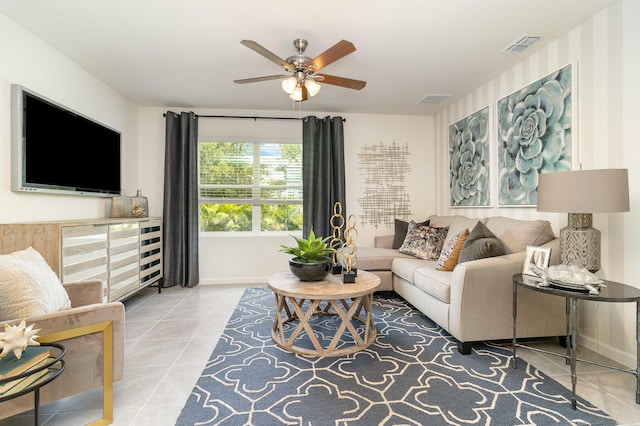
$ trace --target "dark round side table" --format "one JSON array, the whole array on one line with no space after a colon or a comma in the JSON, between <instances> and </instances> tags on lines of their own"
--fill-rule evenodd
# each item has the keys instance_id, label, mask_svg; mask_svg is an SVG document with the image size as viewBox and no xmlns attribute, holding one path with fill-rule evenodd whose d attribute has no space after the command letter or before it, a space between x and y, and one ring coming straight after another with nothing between
<instances>
[{"instance_id":1,"label":"dark round side table","mask_svg":"<svg viewBox=\"0 0 640 426\"><path fill-rule=\"evenodd\" d=\"M67 350L61 344L55 343L49 343L40 345L44 347L52 347L57 353L49 355L48 362L16 375L7 377L0 379L0 384L6 383L33 375L40 374L45 368L48 372L27 386L17 391L10 390L6 393L0 396L0 402L10 400L32 392L34 393L34 425L39 426L40 389L47 384L54 380L63 372L65 365L63 358Z\"/></svg>"},{"instance_id":2,"label":"dark round side table","mask_svg":"<svg viewBox=\"0 0 640 426\"><path fill-rule=\"evenodd\" d=\"M512 366L516 369L516 348L520 347L549 354L563 357L570 363L572 383L572 407L576 410L576 387L577 383L576 362L578 361L629 373L635 375L637 384L636 389L636 403L640 405L640 289L631 286L616 282L604 280L605 287L601 287L598 294L592 295L588 291L574 290L553 286L540 286L540 279L522 274L515 274L513 278L513 338L512 349L513 353ZM637 365L635 370L626 369L578 358L576 356L577 320L577 300L587 300L595 302L623 303L630 302L636 302L636 327ZM566 328L567 342L565 355L555 353L517 343L516 333L517 325L517 295L518 287L555 296L565 297L566 303Z\"/></svg>"}]
</instances>

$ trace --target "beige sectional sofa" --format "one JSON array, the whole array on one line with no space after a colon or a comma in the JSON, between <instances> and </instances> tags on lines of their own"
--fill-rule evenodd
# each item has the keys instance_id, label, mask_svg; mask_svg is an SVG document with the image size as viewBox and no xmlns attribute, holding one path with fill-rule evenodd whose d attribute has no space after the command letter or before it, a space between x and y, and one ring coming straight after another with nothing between
<instances>
[{"instance_id":1,"label":"beige sectional sofa","mask_svg":"<svg viewBox=\"0 0 640 426\"><path fill-rule=\"evenodd\" d=\"M464 354L470 354L473 342L491 340L510 339L513 335L513 275L522 272L527 245L551 247L551 264L559 263L559 241L554 235L549 222L540 220L519 220L503 217L489 217L481 220L504 246L506 254L459 263L450 271L436 270L436 260L425 260L400 253L391 247L394 235L375 237L375 247L358 247L357 267L377 274L381 279L381 290L392 290L430 318L458 340L458 351ZM562 336L566 333L565 316L565 304L562 298L552 297L537 292L519 291L518 296L518 337ZM466 228L471 231L479 219L462 216L433 216L429 217L431 227L448 227L447 240Z\"/></svg>"}]
</instances>

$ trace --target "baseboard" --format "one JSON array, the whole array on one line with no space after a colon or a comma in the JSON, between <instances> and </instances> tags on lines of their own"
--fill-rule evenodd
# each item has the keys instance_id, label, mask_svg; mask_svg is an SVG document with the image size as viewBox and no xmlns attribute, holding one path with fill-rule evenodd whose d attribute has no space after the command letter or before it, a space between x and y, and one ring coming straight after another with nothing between
<instances>
[{"instance_id":1,"label":"baseboard","mask_svg":"<svg viewBox=\"0 0 640 426\"><path fill-rule=\"evenodd\" d=\"M214 278L202 279L199 281L199 285L239 285L246 286L265 287L268 279L268 277L235 277L231 278Z\"/></svg>"},{"instance_id":2,"label":"baseboard","mask_svg":"<svg viewBox=\"0 0 640 426\"><path fill-rule=\"evenodd\" d=\"M578 338L578 345L581 345L588 349L619 363L630 369L635 370L637 366L636 359L636 355L622 351L607 344L604 344L592 338L579 335Z\"/></svg>"}]
</instances>

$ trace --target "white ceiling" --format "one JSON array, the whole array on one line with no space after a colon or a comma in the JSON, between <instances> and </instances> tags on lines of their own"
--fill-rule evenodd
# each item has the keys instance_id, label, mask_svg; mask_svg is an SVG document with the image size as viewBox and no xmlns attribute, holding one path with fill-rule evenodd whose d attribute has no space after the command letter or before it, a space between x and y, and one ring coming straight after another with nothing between
<instances>
[{"instance_id":1,"label":"white ceiling","mask_svg":"<svg viewBox=\"0 0 640 426\"><path fill-rule=\"evenodd\" d=\"M418 103L426 94L448 94L462 96L487 82L551 41L579 25L616 0L328 0L316 2L275 0L0 0L0 11L55 48L138 105L171 107L270 110L291 110L294 106L276 80L241 85L233 83L234 79L280 74L282 68L239 43L243 39L254 40L283 59L294 54L293 39L301 36L310 42L305 54L313 58L343 38L355 44L357 51L323 69L323 73L367 81L367 86L360 91L325 85L319 94L300 105L306 111L426 115L432 114L446 103L435 106ZM500 53L503 48L524 34L544 35L543 39L520 54Z\"/></svg>"}]
</instances>

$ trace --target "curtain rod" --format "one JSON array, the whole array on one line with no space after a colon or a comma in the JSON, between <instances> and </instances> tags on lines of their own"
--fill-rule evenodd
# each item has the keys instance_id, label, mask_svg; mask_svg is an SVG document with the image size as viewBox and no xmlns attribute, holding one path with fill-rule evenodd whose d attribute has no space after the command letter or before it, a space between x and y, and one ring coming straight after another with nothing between
<instances>
[{"instance_id":1,"label":"curtain rod","mask_svg":"<svg viewBox=\"0 0 640 426\"><path fill-rule=\"evenodd\" d=\"M303 120L303 118L289 117L275 117L253 116L241 116L219 115L203 115L195 114L199 118L222 118L245 119L253 119L255 122L259 119L276 120ZM346 122L346 118L342 118L342 122ZM163 113L163 117L166 117L166 113Z\"/></svg>"},{"instance_id":2,"label":"curtain rod","mask_svg":"<svg viewBox=\"0 0 640 426\"><path fill-rule=\"evenodd\" d=\"M200 118L223 118L246 119L252 119L255 121L259 119L278 120L302 120L302 118L290 117L274 117L252 116L240 116L218 115L203 115L195 114Z\"/></svg>"}]
</instances>

